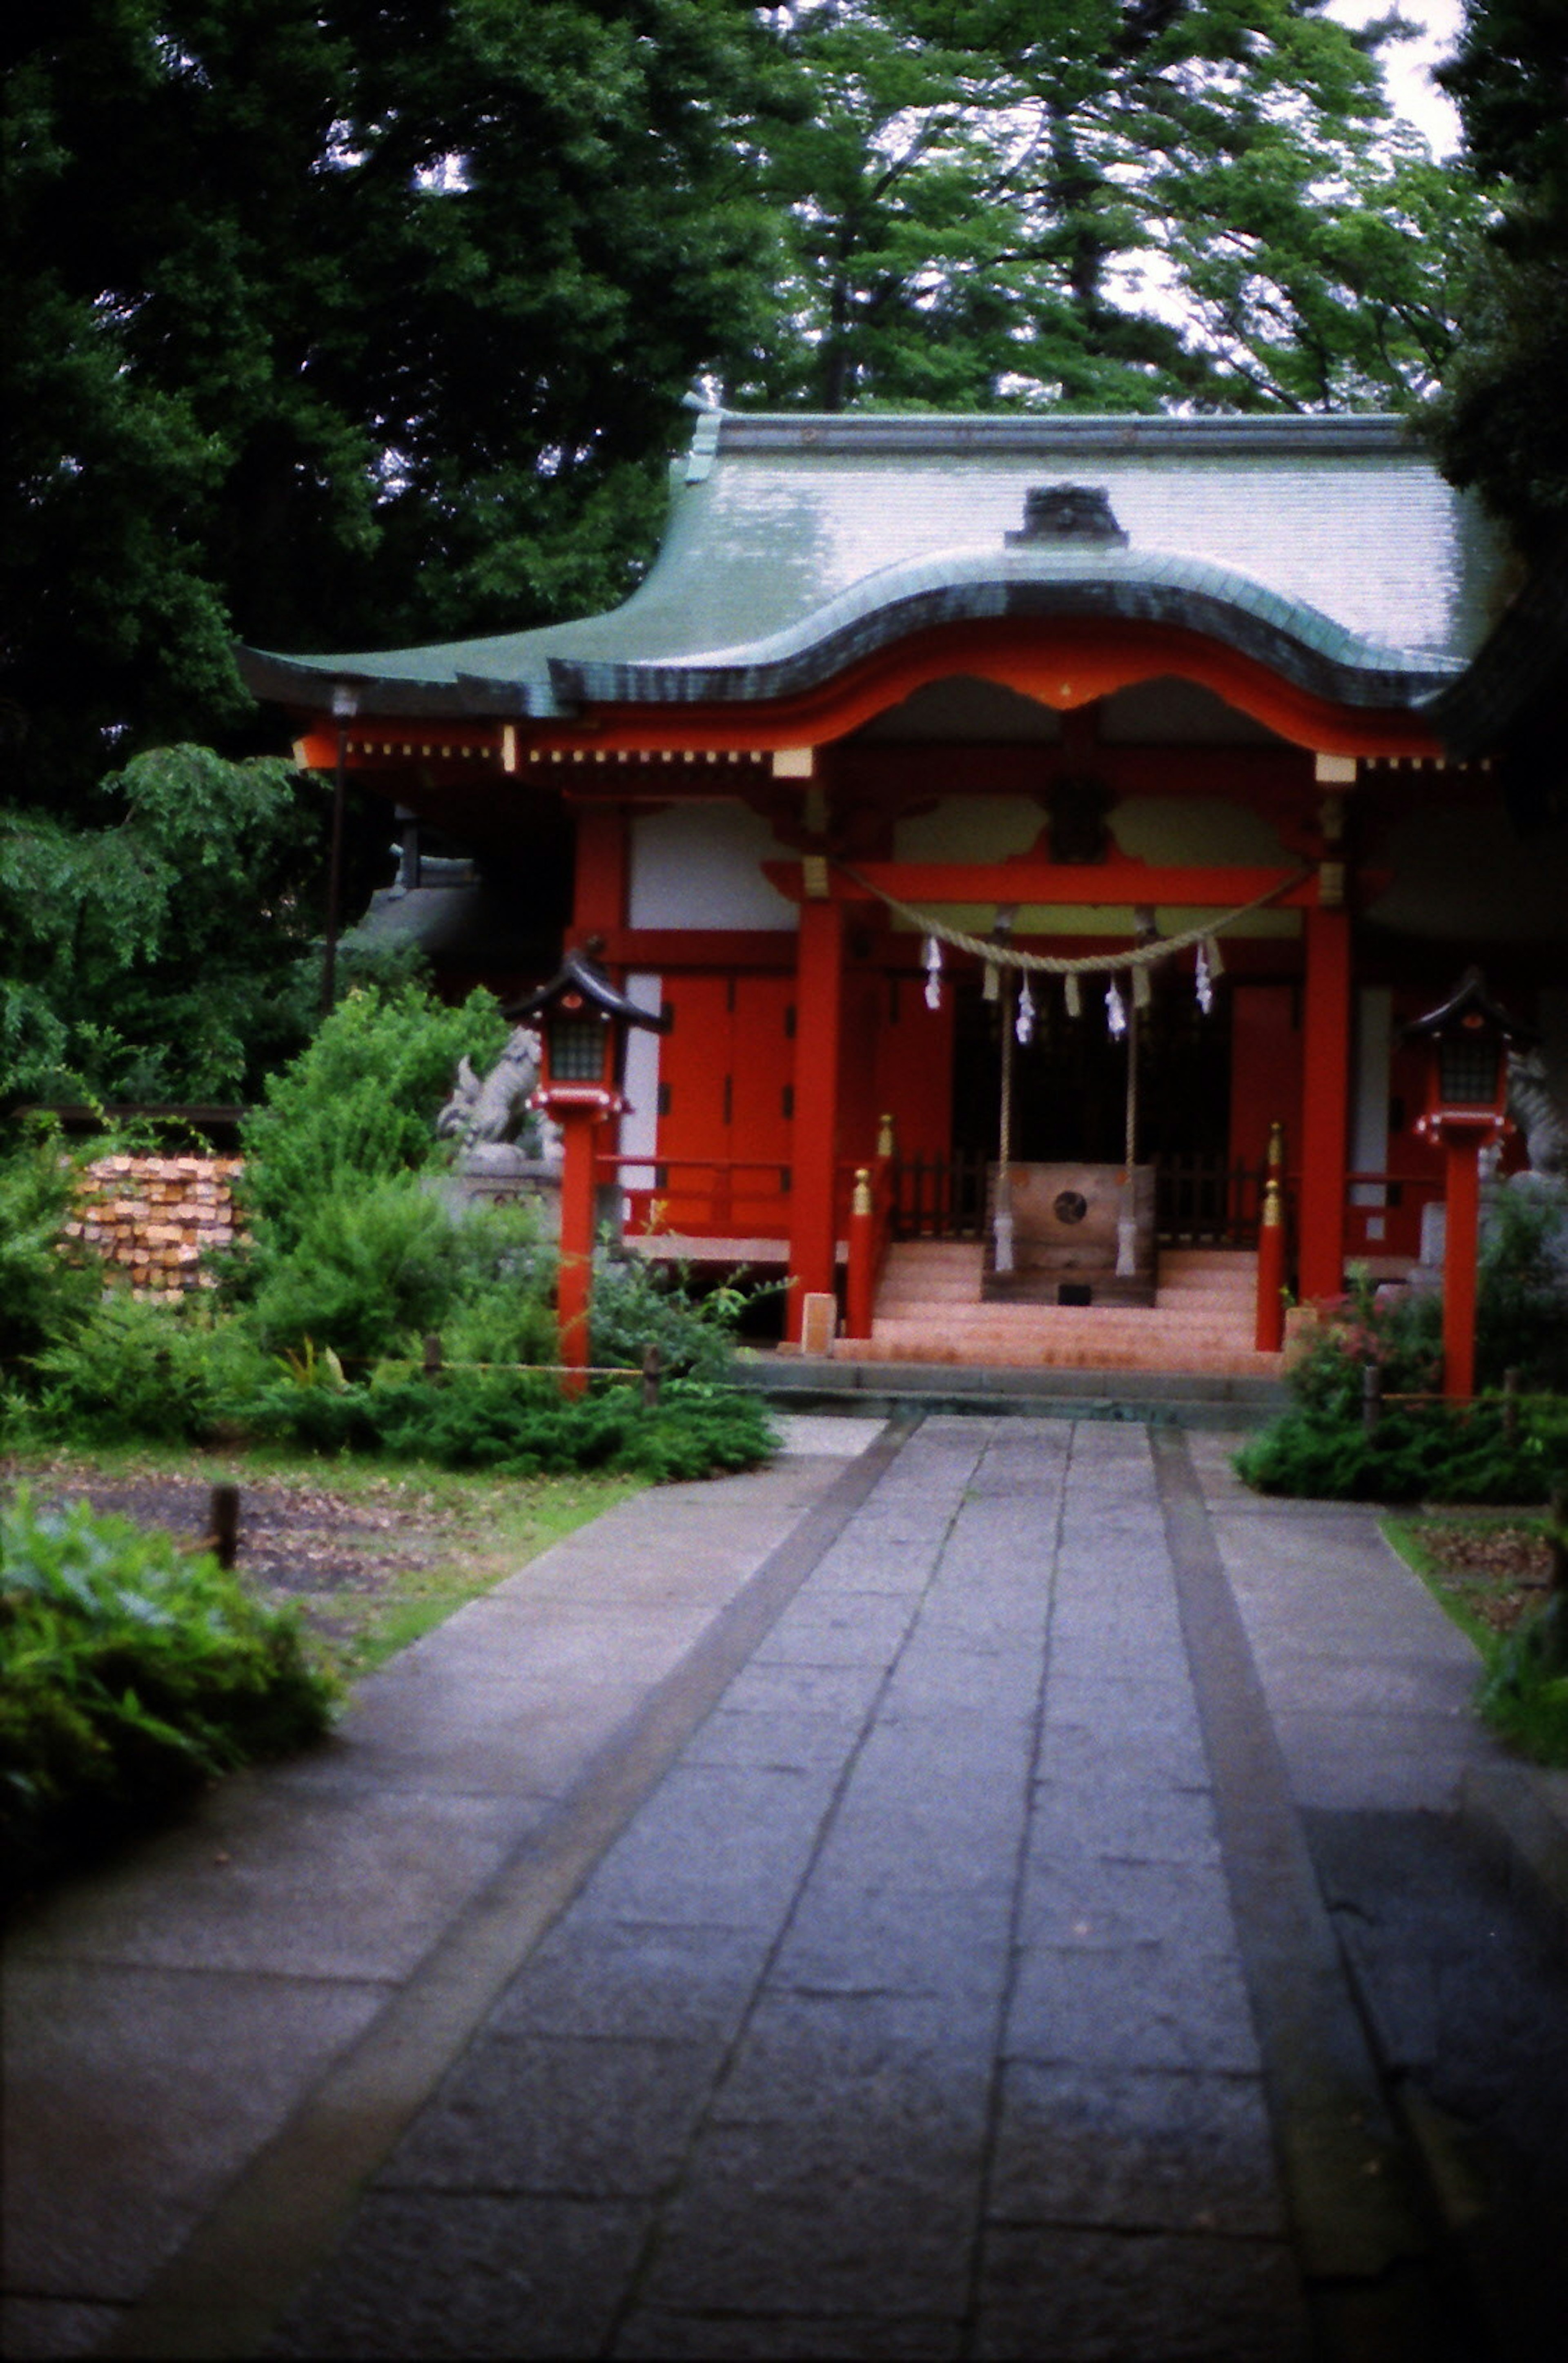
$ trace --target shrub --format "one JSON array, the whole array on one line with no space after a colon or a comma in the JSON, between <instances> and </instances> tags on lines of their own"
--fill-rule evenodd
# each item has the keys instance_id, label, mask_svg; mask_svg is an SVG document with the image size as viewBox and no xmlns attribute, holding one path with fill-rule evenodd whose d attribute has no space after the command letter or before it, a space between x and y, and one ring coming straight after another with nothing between
<instances>
[{"instance_id":1,"label":"shrub","mask_svg":"<svg viewBox=\"0 0 1568 2363\"><path fill-rule=\"evenodd\" d=\"M722 1380L732 1365L738 1325L754 1292L727 1284L696 1294L685 1267L657 1266L634 1257L606 1262L595 1271L591 1307L591 1356L599 1367L640 1367L649 1346L657 1344L665 1372L711 1381Z\"/></svg>"},{"instance_id":2,"label":"shrub","mask_svg":"<svg viewBox=\"0 0 1568 2363\"><path fill-rule=\"evenodd\" d=\"M638 1392L623 1385L575 1399L562 1398L553 1380L524 1373L456 1370L433 1379L391 1370L371 1383L340 1386L274 1383L255 1403L252 1415L265 1432L317 1451L384 1451L395 1457L428 1459L445 1466L524 1475L567 1473L578 1470L616 1469L643 1474L657 1481L695 1478L756 1465L774 1448L775 1437L758 1399L693 1381L672 1381L657 1409L643 1407Z\"/></svg>"},{"instance_id":3,"label":"shrub","mask_svg":"<svg viewBox=\"0 0 1568 2363\"><path fill-rule=\"evenodd\" d=\"M66 1511L38 1510L24 1488L0 1519L0 1825L12 1879L23 1882L52 1857L97 1841L147 1818L176 1797L240 1763L295 1748L326 1729L337 1685L306 1660L295 1617L255 1604L208 1555L183 1556L171 1538L77 1505Z\"/></svg>"},{"instance_id":4,"label":"shrub","mask_svg":"<svg viewBox=\"0 0 1568 2363\"><path fill-rule=\"evenodd\" d=\"M1352 1289L1344 1300L1329 1308L1309 1344L1292 1361L1285 1375L1293 1397L1303 1409L1320 1417L1359 1419L1362 1396L1362 1374L1369 1363L1379 1369L1385 1393L1419 1393L1434 1390L1440 1380L1441 1303L1430 1295L1409 1296L1380 1306L1367 1274L1352 1268Z\"/></svg>"},{"instance_id":5,"label":"shrub","mask_svg":"<svg viewBox=\"0 0 1568 2363\"><path fill-rule=\"evenodd\" d=\"M439 1201L422 1189L416 1176L397 1173L341 1185L301 1210L298 1231L285 1248L270 1233L258 1242L256 1292L245 1316L261 1343L272 1350L301 1345L306 1338L332 1347L340 1357L368 1359L395 1351L413 1337L436 1328L450 1305L456 1285L451 1223Z\"/></svg>"},{"instance_id":6,"label":"shrub","mask_svg":"<svg viewBox=\"0 0 1568 2363\"><path fill-rule=\"evenodd\" d=\"M1560 1197L1511 1185L1496 1192L1481 1251L1478 1288L1476 1349L1478 1384L1498 1386L1507 1369L1517 1369L1527 1390L1568 1391L1568 1209Z\"/></svg>"},{"instance_id":7,"label":"shrub","mask_svg":"<svg viewBox=\"0 0 1568 2363\"><path fill-rule=\"evenodd\" d=\"M64 1251L63 1228L74 1211L72 1167L51 1137L43 1134L0 1156L0 1365L22 1362L66 1335L85 1315L100 1291L101 1275Z\"/></svg>"},{"instance_id":8,"label":"shrub","mask_svg":"<svg viewBox=\"0 0 1568 2363\"><path fill-rule=\"evenodd\" d=\"M101 1445L137 1438L171 1442L201 1441L208 1436L220 1414L228 1381L233 1384L233 1363L215 1355L212 1326L200 1313L135 1298L124 1288L105 1294L83 1323L34 1359L38 1398L30 1412L31 1424L42 1433Z\"/></svg>"},{"instance_id":9,"label":"shrub","mask_svg":"<svg viewBox=\"0 0 1568 2363\"><path fill-rule=\"evenodd\" d=\"M1568 1595L1559 1595L1495 1649L1477 1694L1478 1712L1492 1729L1522 1747L1533 1761L1554 1767L1568 1767L1568 1664L1565 1660Z\"/></svg>"},{"instance_id":10,"label":"shrub","mask_svg":"<svg viewBox=\"0 0 1568 2363\"><path fill-rule=\"evenodd\" d=\"M441 1159L433 1126L464 1052L481 1065L498 1056L509 1030L493 995L478 990L459 1008L446 1008L417 985L404 984L393 990L353 991L330 1013L304 1053L267 1083L264 1105L249 1117L243 1130L245 1208L261 1233L284 1252L299 1243L309 1211L326 1198L345 1195L350 1180L374 1181L430 1167Z\"/></svg>"},{"instance_id":11,"label":"shrub","mask_svg":"<svg viewBox=\"0 0 1568 2363\"><path fill-rule=\"evenodd\" d=\"M553 1246L541 1237L536 1215L527 1204L480 1204L471 1207L451 1231L451 1268L455 1302L442 1327L443 1347L449 1360L477 1363L552 1363L558 1356L558 1332L551 1304L557 1259Z\"/></svg>"},{"instance_id":12,"label":"shrub","mask_svg":"<svg viewBox=\"0 0 1568 2363\"><path fill-rule=\"evenodd\" d=\"M1529 1406L1520 1414L1517 1435L1509 1437L1500 1403L1452 1407L1438 1403L1389 1410L1370 1435L1363 1432L1359 1419L1307 1406L1287 1412L1236 1453L1233 1465L1243 1481L1260 1492L1321 1498L1406 1503L1425 1500L1452 1503L1532 1503L1547 1500L1562 1450L1563 1407Z\"/></svg>"}]
</instances>

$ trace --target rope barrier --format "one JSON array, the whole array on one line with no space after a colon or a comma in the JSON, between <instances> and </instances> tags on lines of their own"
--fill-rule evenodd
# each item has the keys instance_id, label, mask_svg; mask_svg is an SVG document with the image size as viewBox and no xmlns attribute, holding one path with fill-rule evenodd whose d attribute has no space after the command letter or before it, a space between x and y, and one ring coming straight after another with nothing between
<instances>
[{"instance_id":1,"label":"rope barrier","mask_svg":"<svg viewBox=\"0 0 1568 2363\"><path fill-rule=\"evenodd\" d=\"M1255 912L1269 906L1307 882L1315 873L1315 865L1308 864L1251 901L1184 933L1112 953L1071 957L1028 952L991 938L973 936L946 924L884 891L847 863L833 864L847 878L929 937L972 955L993 966L1028 972L1069 976L1150 969L1164 959L1207 941Z\"/></svg>"}]
</instances>

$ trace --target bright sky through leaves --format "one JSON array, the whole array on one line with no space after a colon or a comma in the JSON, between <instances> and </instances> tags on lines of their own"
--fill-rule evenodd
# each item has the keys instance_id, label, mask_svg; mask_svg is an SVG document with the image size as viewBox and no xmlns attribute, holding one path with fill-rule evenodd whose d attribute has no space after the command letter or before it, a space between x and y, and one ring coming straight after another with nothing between
<instances>
[{"instance_id":1,"label":"bright sky through leaves","mask_svg":"<svg viewBox=\"0 0 1568 2363\"><path fill-rule=\"evenodd\" d=\"M1454 53L1464 17L1462 0L1400 0L1400 14L1424 28L1418 39L1386 45L1383 52L1389 99L1397 112L1415 124L1440 158L1455 154L1461 140L1460 120L1453 104L1431 80L1431 68ZM1351 27L1359 27L1388 13L1386 0L1330 0L1327 15Z\"/></svg>"}]
</instances>

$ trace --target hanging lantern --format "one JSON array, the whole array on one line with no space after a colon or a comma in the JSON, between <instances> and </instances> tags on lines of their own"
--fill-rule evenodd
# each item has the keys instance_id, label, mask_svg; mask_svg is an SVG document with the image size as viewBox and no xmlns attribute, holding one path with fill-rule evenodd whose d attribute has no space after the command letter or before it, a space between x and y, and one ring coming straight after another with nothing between
<instances>
[{"instance_id":1,"label":"hanging lantern","mask_svg":"<svg viewBox=\"0 0 1568 2363\"><path fill-rule=\"evenodd\" d=\"M1126 1034L1128 1023L1126 1005L1117 981L1113 976L1106 994L1106 1004L1108 1031L1113 1037L1120 1039Z\"/></svg>"},{"instance_id":2,"label":"hanging lantern","mask_svg":"<svg viewBox=\"0 0 1568 2363\"><path fill-rule=\"evenodd\" d=\"M1027 974L1020 983L1015 1023L1016 1038L1020 1046L1028 1046L1033 1037L1035 1019L1035 1004Z\"/></svg>"},{"instance_id":3,"label":"hanging lantern","mask_svg":"<svg viewBox=\"0 0 1568 2363\"><path fill-rule=\"evenodd\" d=\"M928 1009L938 1011L941 1004L941 984L942 955L940 940L934 936L927 936L923 949L923 964L926 973L925 999Z\"/></svg>"},{"instance_id":4,"label":"hanging lantern","mask_svg":"<svg viewBox=\"0 0 1568 2363\"><path fill-rule=\"evenodd\" d=\"M1064 1004L1068 1017L1075 1019L1082 1015L1082 997L1078 972L1069 970L1063 977Z\"/></svg>"},{"instance_id":5,"label":"hanging lantern","mask_svg":"<svg viewBox=\"0 0 1568 2363\"><path fill-rule=\"evenodd\" d=\"M1206 943L1200 942L1196 954L1195 974L1195 995L1200 1011L1206 1015L1210 1012L1213 1001L1213 979Z\"/></svg>"}]
</instances>

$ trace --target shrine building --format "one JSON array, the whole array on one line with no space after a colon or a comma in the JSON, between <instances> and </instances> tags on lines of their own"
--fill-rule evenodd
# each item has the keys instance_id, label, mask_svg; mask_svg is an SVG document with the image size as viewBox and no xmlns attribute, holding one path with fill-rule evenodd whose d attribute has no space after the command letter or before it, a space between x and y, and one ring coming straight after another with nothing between
<instances>
[{"instance_id":1,"label":"shrine building","mask_svg":"<svg viewBox=\"0 0 1568 2363\"><path fill-rule=\"evenodd\" d=\"M384 904L425 940L447 990L484 981L513 1001L586 945L629 1001L671 1021L628 1037L623 1116L602 1131L599 1168L643 1252L789 1271L792 1330L841 1284L857 1177L876 1200L880 1292L861 1355L1258 1369L1247 1292L1273 1151L1295 1288L1307 1301L1338 1297L1351 1262L1396 1278L1418 1258L1442 1167L1418 1134L1421 1052L1400 1034L1472 965L1568 1073L1568 849L1534 772L1561 649L1476 503L1448 485L1400 421L1374 416L747 416L705 408L677 464L661 553L624 605L576 622L419 649L243 658L251 690L295 716L303 766L347 769L401 815L403 872Z\"/></svg>"}]
</instances>

